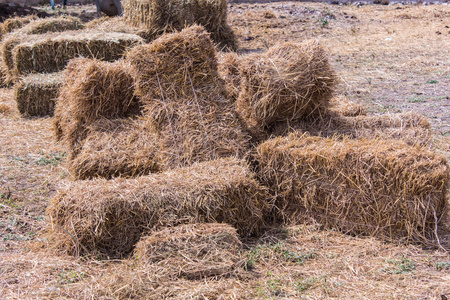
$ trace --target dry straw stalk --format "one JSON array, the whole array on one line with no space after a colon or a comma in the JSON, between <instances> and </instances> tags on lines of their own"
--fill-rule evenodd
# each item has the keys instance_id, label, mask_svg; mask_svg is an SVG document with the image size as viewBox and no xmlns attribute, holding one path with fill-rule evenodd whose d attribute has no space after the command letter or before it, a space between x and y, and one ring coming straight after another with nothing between
<instances>
[{"instance_id":1,"label":"dry straw stalk","mask_svg":"<svg viewBox=\"0 0 450 300\"><path fill-rule=\"evenodd\" d=\"M49 115L52 116L54 111L55 102L59 94L59 89L62 83L62 73L54 73L52 74L33 74L23 78L14 86L17 105L19 112L24 116L45 116Z\"/></svg>"},{"instance_id":2,"label":"dry straw stalk","mask_svg":"<svg viewBox=\"0 0 450 300\"><path fill-rule=\"evenodd\" d=\"M239 271L244 265L244 259L240 254L242 251L242 245L237 234L236 229L227 224L211 223L202 223L198 224L192 224L182 225L157 231L147 237L143 237L136 246L134 253L138 266L146 269L154 276L158 276L158 278L175 279L182 277L189 279L200 279L210 277L218 277L229 276Z\"/></svg>"},{"instance_id":3,"label":"dry straw stalk","mask_svg":"<svg viewBox=\"0 0 450 300\"><path fill-rule=\"evenodd\" d=\"M263 224L263 215L265 211L267 195L265 189L259 185L245 163L234 159L222 159L220 160L200 163L188 168L177 169L163 173L131 179L120 178L108 181L103 179L87 181L70 182L59 190L49 205L48 214L52 223L52 232L55 242L72 254L86 252L114 257L122 257L131 251L140 238L142 233L156 227L195 223L209 222L227 223L235 226L240 234L245 236L257 233Z\"/></svg>"},{"instance_id":4,"label":"dry straw stalk","mask_svg":"<svg viewBox=\"0 0 450 300\"><path fill-rule=\"evenodd\" d=\"M394 241L417 241L426 242L435 238L435 228L445 213L448 205L446 197L449 180L449 167L445 158L423 148L409 146L400 141L382 140L342 140L314 137L294 133L286 137L269 140L258 147L256 157L260 167L259 174L260 178L271 190L276 199L272 204L278 216L287 221L292 221L305 214L311 214L326 226L338 228L346 232L379 236Z\"/></svg>"},{"instance_id":5,"label":"dry straw stalk","mask_svg":"<svg viewBox=\"0 0 450 300\"><path fill-rule=\"evenodd\" d=\"M248 128L257 139L279 121L287 123L310 116L317 113L328 106L336 81L335 75L328 61L327 54L317 41L310 40L300 43L284 43L270 48L266 53L250 55L242 59L240 64L241 76L240 90L236 105L237 112L245 121Z\"/></svg>"},{"instance_id":6,"label":"dry straw stalk","mask_svg":"<svg viewBox=\"0 0 450 300\"><path fill-rule=\"evenodd\" d=\"M195 1L183 0L123 0L124 14L125 19L135 26L144 26L148 28L149 34L155 38L163 34L183 29L188 26L196 24L201 25L210 33L214 42L219 44L221 48L227 48L234 51L237 47L237 41L233 31L227 23L227 10L228 2L225 0L199 0Z\"/></svg>"}]
</instances>

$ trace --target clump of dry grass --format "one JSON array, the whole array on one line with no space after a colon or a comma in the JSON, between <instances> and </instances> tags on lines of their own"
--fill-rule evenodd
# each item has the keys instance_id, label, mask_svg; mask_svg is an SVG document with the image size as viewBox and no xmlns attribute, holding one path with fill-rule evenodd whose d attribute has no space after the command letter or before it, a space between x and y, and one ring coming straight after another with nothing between
<instances>
[{"instance_id":1,"label":"clump of dry grass","mask_svg":"<svg viewBox=\"0 0 450 300\"><path fill-rule=\"evenodd\" d=\"M68 161L68 168L71 174L77 179L85 179L98 177L109 178L120 177L133 177L155 173L160 171L160 154L157 150L157 136L152 132L149 124L144 120L136 120L122 119L110 120L103 118L90 125L86 130L86 138L82 141L82 146L77 155Z\"/></svg>"},{"instance_id":2,"label":"clump of dry grass","mask_svg":"<svg viewBox=\"0 0 450 300\"><path fill-rule=\"evenodd\" d=\"M62 76L65 80L60 91L60 95L56 104L55 113L55 133L57 140L61 140L67 147L69 152L69 159L74 159L82 147L83 141L87 135L87 128L96 121L104 118L109 119L126 118L139 114L140 109L138 101L134 96L134 78L131 76L130 65L123 61L109 62L82 58L71 60Z\"/></svg>"},{"instance_id":3,"label":"clump of dry grass","mask_svg":"<svg viewBox=\"0 0 450 300\"><path fill-rule=\"evenodd\" d=\"M241 63L241 72L242 80L236 106L236 110L245 121L250 132L257 138L264 136L269 129L277 122L287 123L310 116L327 107L331 98L336 81L335 75L328 61L327 54L317 41L310 40L299 43L283 43L269 49L266 53L247 56Z\"/></svg>"},{"instance_id":4,"label":"clump of dry grass","mask_svg":"<svg viewBox=\"0 0 450 300\"><path fill-rule=\"evenodd\" d=\"M37 35L29 36L13 47L12 52L12 58L14 66L14 71L17 75L35 72L40 73L62 71L65 67L70 59L78 57L96 58L106 61L113 61L121 58L124 53L127 49L143 42L142 38L132 34L118 33L111 32L83 31L78 30L76 31L68 31L57 34Z\"/></svg>"},{"instance_id":5,"label":"clump of dry grass","mask_svg":"<svg viewBox=\"0 0 450 300\"><path fill-rule=\"evenodd\" d=\"M165 33L176 31L195 24L202 25L207 31L211 33L211 37L215 43L218 43L220 48L232 50L237 49L237 41L234 32L227 23L227 8L228 2L225 0L199 0L195 1L179 0L123 0L124 16L133 26L146 26L153 37L159 36Z\"/></svg>"},{"instance_id":6,"label":"clump of dry grass","mask_svg":"<svg viewBox=\"0 0 450 300\"><path fill-rule=\"evenodd\" d=\"M59 16L61 17L52 18L38 19L32 21L21 29L21 32L28 34L42 34L52 32L58 32L78 30L82 29L85 27L83 23L79 18L71 16Z\"/></svg>"},{"instance_id":7,"label":"clump of dry grass","mask_svg":"<svg viewBox=\"0 0 450 300\"><path fill-rule=\"evenodd\" d=\"M70 182L60 189L49 205L48 212L52 225L51 233L54 237L54 242L71 254L90 253L115 257L122 257L131 252L143 232L156 227L195 223L210 222L227 223L236 227L240 235L246 236L259 232L263 223L263 217L266 207L267 194L265 189L257 182L245 162L233 159L222 159L196 164L191 167L172 170L163 173L140 177L136 179L126 179L120 178L112 180L98 179L87 181Z\"/></svg>"},{"instance_id":8,"label":"clump of dry grass","mask_svg":"<svg viewBox=\"0 0 450 300\"><path fill-rule=\"evenodd\" d=\"M158 146L162 156L161 164L163 169L184 166L197 162L231 156L242 157L246 155L249 145L249 137L243 131L240 123L235 114L233 102L225 96L226 92L222 80L218 77L216 52L207 32L201 26L192 26L178 33L168 34L162 36L150 44L133 48L127 55L127 59L134 68L136 83L136 93L140 98L144 107L144 116L153 124L154 132L158 134Z\"/></svg>"},{"instance_id":9,"label":"clump of dry grass","mask_svg":"<svg viewBox=\"0 0 450 300\"><path fill-rule=\"evenodd\" d=\"M19 82L14 86L17 105L19 112L24 116L44 116L48 115L52 116L54 111L55 101L58 96L62 81L61 73L55 73L51 74L34 74L21 78Z\"/></svg>"},{"instance_id":10,"label":"clump of dry grass","mask_svg":"<svg viewBox=\"0 0 450 300\"><path fill-rule=\"evenodd\" d=\"M138 266L148 269L162 277L174 279L182 277L193 280L211 277L219 277L228 276L238 272L245 264L243 257L239 254L242 250L242 245L236 232L236 229L227 224L209 223L201 224L190 224L173 227L160 230L153 233L149 236L142 238L137 244L133 255L136 259Z\"/></svg>"},{"instance_id":11,"label":"clump of dry grass","mask_svg":"<svg viewBox=\"0 0 450 300\"><path fill-rule=\"evenodd\" d=\"M350 233L373 235L396 241L417 241L426 242L435 238L436 226L446 212L448 204L446 198L450 175L448 164L445 158L421 147L413 147L399 141L385 140L342 140L316 137L294 133L288 136L266 141L257 148L256 160L259 164L259 177L270 188L275 198L273 205L278 216L287 221L291 221L305 214L311 214L326 226L337 228Z\"/></svg>"}]
</instances>

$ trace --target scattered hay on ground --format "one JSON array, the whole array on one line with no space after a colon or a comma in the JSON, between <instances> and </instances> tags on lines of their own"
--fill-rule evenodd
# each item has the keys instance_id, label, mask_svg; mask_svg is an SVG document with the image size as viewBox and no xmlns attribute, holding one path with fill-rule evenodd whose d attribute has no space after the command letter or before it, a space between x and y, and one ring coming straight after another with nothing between
<instances>
[{"instance_id":1,"label":"scattered hay on ground","mask_svg":"<svg viewBox=\"0 0 450 300\"><path fill-rule=\"evenodd\" d=\"M343 95L338 95L333 97L330 100L330 106L328 109L339 114L340 115L347 117L355 117L357 116L368 115L364 106L353 102Z\"/></svg>"},{"instance_id":2,"label":"scattered hay on ground","mask_svg":"<svg viewBox=\"0 0 450 300\"><path fill-rule=\"evenodd\" d=\"M21 29L21 32L28 34L42 34L52 32L58 32L80 30L85 27L83 23L79 18L71 16L59 16L61 17L52 18L38 19L32 21Z\"/></svg>"},{"instance_id":3,"label":"scattered hay on ground","mask_svg":"<svg viewBox=\"0 0 450 300\"><path fill-rule=\"evenodd\" d=\"M228 2L225 0L199 0L195 1L181 0L123 0L124 18L135 26L143 26L147 27L149 32L154 38L163 34L181 30L188 26L196 24L201 25L210 33L213 40L222 49L237 50L237 39L232 29L227 23L227 16Z\"/></svg>"},{"instance_id":4,"label":"scattered hay on ground","mask_svg":"<svg viewBox=\"0 0 450 300\"><path fill-rule=\"evenodd\" d=\"M68 31L57 34L33 35L22 41L13 47L12 54L14 65L14 71L17 75L29 73L45 73L61 71L64 69L70 59L80 57L95 58L107 61L113 61L121 58L127 49L143 42L142 38L136 35L131 34L108 32L88 31L78 31Z\"/></svg>"},{"instance_id":5,"label":"scattered hay on ground","mask_svg":"<svg viewBox=\"0 0 450 300\"><path fill-rule=\"evenodd\" d=\"M49 205L48 212L52 225L52 234L57 245L72 254L87 253L117 257L122 257L130 253L140 238L142 233L156 227L171 226L182 224L211 222L216 223L227 223L237 228L240 235L246 236L258 233L263 225L263 217L266 207L267 193L259 184L245 162L233 159L222 159L196 164L188 168L177 169L163 173L131 179L118 178L113 180L97 179L89 181L70 182L60 189Z\"/></svg>"},{"instance_id":6,"label":"scattered hay on ground","mask_svg":"<svg viewBox=\"0 0 450 300\"><path fill-rule=\"evenodd\" d=\"M140 114L140 109L138 101L134 96L134 80L130 73L130 66L125 62L120 60L113 63L83 58L79 58L71 61L68 65L62 76L65 80L61 88L59 97L56 104L55 113L55 133L57 140L61 140L68 148L69 160L73 159L77 154L82 146L82 141L86 138L88 126L103 118L110 119L125 118Z\"/></svg>"},{"instance_id":7,"label":"scattered hay on ground","mask_svg":"<svg viewBox=\"0 0 450 300\"><path fill-rule=\"evenodd\" d=\"M314 114L327 107L331 98L336 81L335 75L328 61L327 54L317 41L311 40L300 43L283 43L269 49L266 53L250 55L242 59L240 68L242 79L239 96L236 103L236 110L245 121L249 131L258 139L266 136L266 132L277 122L289 123L296 120L305 118Z\"/></svg>"},{"instance_id":8,"label":"scattered hay on ground","mask_svg":"<svg viewBox=\"0 0 450 300\"><path fill-rule=\"evenodd\" d=\"M140 98L143 104L145 117L153 123L154 131L158 134L159 148L162 155L161 165L163 170L170 168L190 165L194 162L205 161L229 156L243 157L247 154L249 147L249 137L243 130L240 123L235 114L233 102L226 97L226 93L222 80L218 77L216 52L207 32L201 26L192 26L178 33L168 34L162 36L150 44L135 47L127 54L127 59L134 68L136 83L136 93Z\"/></svg>"},{"instance_id":9,"label":"scattered hay on ground","mask_svg":"<svg viewBox=\"0 0 450 300\"><path fill-rule=\"evenodd\" d=\"M218 277L229 276L240 271L244 267L245 263L244 259L241 255L242 249L242 245L236 232L236 229L227 224L209 223L201 224L189 224L168 228L155 232L147 237L143 237L137 244L133 255L136 259L138 267L144 267L160 278L174 279L183 277L192 280L210 277Z\"/></svg>"},{"instance_id":10,"label":"scattered hay on ground","mask_svg":"<svg viewBox=\"0 0 450 300\"><path fill-rule=\"evenodd\" d=\"M34 74L21 78L18 83L14 86L17 105L18 109L22 116L42 116L53 115L56 98L58 97L60 88L62 84L62 73L53 73L51 74Z\"/></svg>"},{"instance_id":11,"label":"scattered hay on ground","mask_svg":"<svg viewBox=\"0 0 450 300\"><path fill-rule=\"evenodd\" d=\"M68 169L73 176L77 179L86 179L100 177L106 178L123 177L133 177L155 173L160 171L159 158L160 153L157 150L157 136L152 132L148 123L144 120L136 120L122 119L110 120L102 118L86 128L86 137L78 154L73 158L68 161Z\"/></svg>"},{"instance_id":12,"label":"scattered hay on ground","mask_svg":"<svg viewBox=\"0 0 450 300\"><path fill-rule=\"evenodd\" d=\"M269 187L275 198L272 204L275 208L276 214L287 222L292 221L305 214L311 214L320 222L329 227L338 228L346 232L378 236L393 241L419 241L425 243L435 238L435 231L448 206L446 198L449 181L449 167L445 158L421 147L412 147L400 141L384 140L342 140L316 137L294 133L288 136L266 141L257 148L255 157L259 165L259 177Z\"/></svg>"}]
</instances>

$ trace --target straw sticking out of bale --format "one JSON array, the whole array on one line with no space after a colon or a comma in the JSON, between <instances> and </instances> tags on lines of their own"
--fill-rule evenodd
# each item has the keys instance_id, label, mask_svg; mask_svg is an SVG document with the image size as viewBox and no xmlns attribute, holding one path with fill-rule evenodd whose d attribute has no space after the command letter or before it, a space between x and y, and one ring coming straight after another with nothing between
<instances>
[{"instance_id":1,"label":"straw sticking out of bale","mask_svg":"<svg viewBox=\"0 0 450 300\"><path fill-rule=\"evenodd\" d=\"M24 116L44 116L48 115L52 116L54 111L55 101L58 96L60 87L62 83L61 77L61 73L57 73L53 74L34 74L20 79L19 83L14 86L17 105L19 112Z\"/></svg>"},{"instance_id":2,"label":"straw sticking out of bale","mask_svg":"<svg viewBox=\"0 0 450 300\"><path fill-rule=\"evenodd\" d=\"M149 30L150 35L156 37L166 33L176 31L195 24L201 25L210 33L213 40L220 45L220 48L226 48L232 50L237 49L237 41L234 33L227 23L227 8L228 2L225 0L200 0L196 1L180 0L123 0L124 15L125 19L135 26L146 26Z\"/></svg>"},{"instance_id":3,"label":"straw sticking out of bale","mask_svg":"<svg viewBox=\"0 0 450 300\"><path fill-rule=\"evenodd\" d=\"M149 124L143 120L130 120L126 119L108 120L103 118L89 126L86 131L86 138L83 142L82 147L77 156L69 160L69 164L68 168L71 174L77 179L85 179L99 177L107 178L122 177L133 177L155 173L160 171L160 167L158 163L160 159L157 149L157 137L149 128Z\"/></svg>"},{"instance_id":4,"label":"straw sticking out of bale","mask_svg":"<svg viewBox=\"0 0 450 300\"><path fill-rule=\"evenodd\" d=\"M19 75L34 72L41 73L62 71L65 67L70 59L80 57L95 58L107 61L113 61L121 58L125 51L129 48L143 42L142 38L132 34L88 31L68 31L57 35L53 34L45 35L36 35L16 45L13 49L12 53L14 64L14 72Z\"/></svg>"},{"instance_id":5,"label":"straw sticking out of bale","mask_svg":"<svg viewBox=\"0 0 450 300\"><path fill-rule=\"evenodd\" d=\"M164 35L148 45L144 45L133 48L127 55L127 59L134 68L136 83L136 93L140 98L143 104L145 118L153 123L154 131L158 134L159 150L163 154L161 163L163 169L184 166L197 162L231 156L243 157L247 153L249 137L244 133L234 111L233 103L225 96L226 92L217 72L216 52L207 32L201 26L192 26L178 33Z\"/></svg>"},{"instance_id":6,"label":"straw sticking out of bale","mask_svg":"<svg viewBox=\"0 0 450 300\"><path fill-rule=\"evenodd\" d=\"M396 241L415 241L426 242L433 238L437 223L445 213L448 205L446 195L449 182L449 168L445 158L423 148L409 146L399 141L381 140L342 140L313 137L293 133L286 137L266 141L257 148L256 160L258 161L260 178L276 197L273 204L279 217L287 221L293 221L306 213L311 214L328 227L332 227L356 234L373 235Z\"/></svg>"},{"instance_id":7,"label":"straw sticking out of bale","mask_svg":"<svg viewBox=\"0 0 450 300\"><path fill-rule=\"evenodd\" d=\"M328 106L336 80L334 73L328 61L326 53L316 41L310 40L298 44L294 43L284 43L270 48L267 53L250 55L241 61L241 71L242 81L236 105L237 111L245 121L248 128L256 138L265 135L265 131L277 122L283 122L288 123L295 120L302 119L317 113Z\"/></svg>"},{"instance_id":8,"label":"straw sticking out of bale","mask_svg":"<svg viewBox=\"0 0 450 300\"><path fill-rule=\"evenodd\" d=\"M122 257L130 253L144 231L156 227L195 223L227 223L236 227L239 234L245 236L257 233L263 224L262 218L266 208L267 191L259 185L245 163L234 159L222 159L220 160L200 163L188 168L177 169L163 173L131 179L120 178L108 181L103 179L87 181L71 182L59 190L48 208L48 214L52 222L52 232L56 242L70 253L76 254L82 252L104 255L111 257Z\"/></svg>"},{"instance_id":9,"label":"straw sticking out of bale","mask_svg":"<svg viewBox=\"0 0 450 300\"><path fill-rule=\"evenodd\" d=\"M63 141L69 148L69 159L74 158L79 151L83 141L87 133L86 128L98 120L104 118L108 119L125 118L136 115L140 113L140 109L138 101L134 96L134 81L130 73L130 66L126 63L122 61L117 61L112 63L80 58L72 60L68 65L62 77L66 79L61 88L60 95L55 108L55 130L57 139Z\"/></svg>"},{"instance_id":10,"label":"straw sticking out of bale","mask_svg":"<svg viewBox=\"0 0 450 300\"><path fill-rule=\"evenodd\" d=\"M235 52L231 52L229 53L223 53L219 56L218 61L218 70L219 74L225 83L225 87L229 97L230 97L234 100L236 100L239 94L241 81L240 67L241 59Z\"/></svg>"},{"instance_id":11,"label":"straw sticking out of bale","mask_svg":"<svg viewBox=\"0 0 450 300\"><path fill-rule=\"evenodd\" d=\"M141 239L137 245L134 254L139 265L151 270L156 275L175 279L180 277L184 277L188 279L200 279L210 277L217 277L230 276L244 266L244 260L238 253L243 249L235 228L227 224L207 223L203 224L194 224L182 225L158 231L147 237Z\"/></svg>"}]
</instances>

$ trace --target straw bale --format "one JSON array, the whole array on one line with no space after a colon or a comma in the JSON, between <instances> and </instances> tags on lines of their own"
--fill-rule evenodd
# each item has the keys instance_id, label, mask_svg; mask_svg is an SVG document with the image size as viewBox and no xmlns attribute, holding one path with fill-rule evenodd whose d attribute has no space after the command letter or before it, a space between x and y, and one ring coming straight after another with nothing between
<instances>
[{"instance_id":1,"label":"straw bale","mask_svg":"<svg viewBox=\"0 0 450 300\"><path fill-rule=\"evenodd\" d=\"M79 58L71 60L62 76L65 80L62 85L55 109L55 132L57 140L61 140L68 148L69 159L74 158L79 151L83 141L87 133L87 127L96 121L103 118L109 119L126 118L139 114L140 109L138 101L134 96L134 80L131 75L130 66L125 62L120 60L115 62L105 62L93 59Z\"/></svg>"},{"instance_id":2,"label":"straw bale","mask_svg":"<svg viewBox=\"0 0 450 300\"><path fill-rule=\"evenodd\" d=\"M286 221L293 221L305 214L310 214L326 226L336 228L355 234L373 235L395 241L409 241L426 242L434 238L436 226L446 212L448 205L446 198L449 184L449 167L446 158L424 148L408 145L400 141L363 139L359 140L313 137L298 133L293 133L288 136L266 141L257 148L255 158L258 162L260 180L269 187L275 198L273 205L278 216Z\"/></svg>"},{"instance_id":3,"label":"straw bale","mask_svg":"<svg viewBox=\"0 0 450 300\"><path fill-rule=\"evenodd\" d=\"M59 16L61 17L51 18L39 19L32 21L21 29L21 32L28 34L42 34L50 32L58 32L78 30L83 29L85 26L79 18L71 16Z\"/></svg>"},{"instance_id":4,"label":"straw bale","mask_svg":"<svg viewBox=\"0 0 450 300\"><path fill-rule=\"evenodd\" d=\"M143 42L142 38L136 35L131 34L108 32L103 32L84 30L78 30L76 31L67 31L57 34L52 34L36 35L30 36L24 41L14 47L12 52L14 64L14 72L17 74L23 74L35 72L40 73L47 73L61 71L64 69L70 59L80 57L95 58L107 61L113 61L121 58L124 53L127 49Z\"/></svg>"},{"instance_id":5,"label":"straw bale","mask_svg":"<svg viewBox=\"0 0 450 300\"><path fill-rule=\"evenodd\" d=\"M55 101L58 96L60 86L61 88L62 82L61 73L53 73L51 74L33 74L23 78L14 86L17 105L19 112L24 116L44 116L48 115L52 116L54 111Z\"/></svg>"},{"instance_id":6,"label":"straw bale","mask_svg":"<svg viewBox=\"0 0 450 300\"><path fill-rule=\"evenodd\" d=\"M332 111L336 112L343 116L348 117L354 117L364 115L368 115L364 106L353 102L343 95L338 95L333 97L330 100L330 105L329 109Z\"/></svg>"},{"instance_id":7,"label":"straw bale","mask_svg":"<svg viewBox=\"0 0 450 300\"><path fill-rule=\"evenodd\" d=\"M308 134L326 137L341 136L345 136L358 139L369 138L392 139L398 139L404 141L409 145L432 146L432 135L431 126L427 118L417 113L411 112L396 114L375 115L367 116L363 115L355 117L345 117L331 108L318 118L306 120L289 124L283 123L277 124L270 133L273 136L285 136L294 131L308 132Z\"/></svg>"},{"instance_id":8,"label":"straw bale","mask_svg":"<svg viewBox=\"0 0 450 300\"><path fill-rule=\"evenodd\" d=\"M21 28L32 21L38 19L38 17L34 15L26 15L28 16L18 17L11 17L7 19L2 23L0 25L0 37L8 33L10 33L16 30Z\"/></svg>"},{"instance_id":9,"label":"straw bale","mask_svg":"<svg viewBox=\"0 0 450 300\"><path fill-rule=\"evenodd\" d=\"M151 42L154 38L148 32L147 28L143 26L135 26L131 24L127 20L120 16L112 17L105 16L103 17L94 19L86 24L86 29L92 30L96 30L104 32L118 32L122 33L135 34L139 36L145 40L145 42Z\"/></svg>"},{"instance_id":10,"label":"straw bale","mask_svg":"<svg viewBox=\"0 0 450 300\"><path fill-rule=\"evenodd\" d=\"M231 156L244 157L248 151L249 143L249 136L242 130L240 121L237 119L232 101L226 97L226 93L222 80L218 77L216 52L207 32L201 26L193 26L177 33L164 35L148 45L137 46L128 53L127 58L135 69L136 87L136 93L140 98L143 104L145 117L153 123L154 130L159 136L159 151L163 154L161 163L163 170L168 168L184 166L197 162Z\"/></svg>"},{"instance_id":11,"label":"straw bale","mask_svg":"<svg viewBox=\"0 0 450 300\"><path fill-rule=\"evenodd\" d=\"M88 179L98 177L108 178L121 177L134 177L159 172L160 168L158 163L159 159L159 154L156 148L157 144L156 135L148 128L149 126L145 120L140 120L118 119L114 120L100 119L87 128L86 133L86 137L78 154L73 158L68 160L68 168L71 174L77 179Z\"/></svg>"},{"instance_id":12,"label":"straw bale","mask_svg":"<svg viewBox=\"0 0 450 300\"><path fill-rule=\"evenodd\" d=\"M11 34L7 34L3 39L1 46L1 51L2 61L6 69L6 77L8 82L13 82L17 81L17 76L15 76L13 71L14 69L14 65L13 54L12 52L15 46L19 44L27 38L27 35L22 33L13 33Z\"/></svg>"},{"instance_id":13,"label":"straw bale","mask_svg":"<svg viewBox=\"0 0 450 300\"><path fill-rule=\"evenodd\" d=\"M0 60L0 87L6 87L9 85L8 78L8 72L7 68L1 59Z\"/></svg>"},{"instance_id":14,"label":"straw bale","mask_svg":"<svg viewBox=\"0 0 450 300\"><path fill-rule=\"evenodd\" d=\"M225 87L229 97L231 97L235 101L239 95L240 89L241 80L240 69L240 63L241 59L240 56L233 52L227 53L221 53L218 57L218 70L220 77L225 81Z\"/></svg>"},{"instance_id":15,"label":"straw bale","mask_svg":"<svg viewBox=\"0 0 450 300\"><path fill-rule=\"evenodd\" d=\"M211 223L204 223L200 224L189 224L163 229L141 239L137 244L133 255L136 259L138 266L143 266L162 277L166 277L174 279L182 277L189 279L201 279L209 277L218 277L229 276L236 272L244 266L244 260L240 253L242 250L242 245L236 232L236 229L227 224Z\"/></svg>"},{"instance_id":16,"label":"straw bale","mask_svg":"<svg viewBox=\"0 0 450 300\"><path fill-rule=\"evenodd\" d=\"M134 26L146 26L149 30L150 35L157 37L163 34L181 30L188 26L196 24L204 26L207 31L211 33L211 37L215 43L219 43L219 48L233 50L237 49L237 39L232 29L227 23L227 12L228 4L227 0L199 0L195 1L183 0L123 0L124 18Z\"/></svg>"},{"instance_id":17,"label":"straw bale","mask_svg":"<svg viewBox=\"0 0 450 300\"><path fill-rule=\"evenodd\" d=\"M104 255L111 257L122 257L130 253L144 231L154 228L194 223L228 223L236 228L240 235L246 236L257 233L263 225L263 217L267 204L267 194L265 188L261 187L244 161L229 158L196 164L187 168L176 169L162 173L131 179L118 178L113 180L97 179L86 181L68 182L65 187L60 188L50 204L47 212L52 223L52 232L56 245L72 254L85 253Z\"/></svg>"},{"instance_id":18,"label":"straw bale","mask_svg":"<svg viewBox=\"0 0 450 300\"><path fill-rule=\"evenodd\" d=\"M250 55L241 60L241 89L236 104L236 110L245 121L249 129L256 138L263 134L278 121L288 123L294 120L303 119L327 107L331 98L336 81L335 75L328 61L326 53L316 40L311 40L300 43L283 43L270 48L266 53Z\"/></svg>"}]
</instances>

